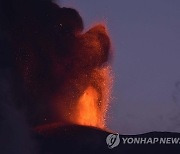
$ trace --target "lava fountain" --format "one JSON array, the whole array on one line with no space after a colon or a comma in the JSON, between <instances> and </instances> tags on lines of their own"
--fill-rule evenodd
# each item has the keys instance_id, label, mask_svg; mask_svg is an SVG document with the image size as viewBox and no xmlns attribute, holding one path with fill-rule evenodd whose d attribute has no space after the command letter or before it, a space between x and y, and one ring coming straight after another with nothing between
<instances>
[{"instance_id":1,"label":"lava fountain","mask_svg":"<svg viewBox=\"0 0 180 154\"><path fill-rule=\"evenodd\" d=\"M101 83L101 88L99 88L99 90L92 86L87 87L83 93L78 100L76 105L74 114L74 118L72 118L74 122L81 125L92 126L100 128L104 128L106 125L106 113L108 108L109 102L110 93L111 85L111 80L109 72L110 71L109 68L105 68L101 70L98 71L101 73L101 77L103 77L103 81L96 79L98 80L97 82Z\"/></svg>"}]
</instances>

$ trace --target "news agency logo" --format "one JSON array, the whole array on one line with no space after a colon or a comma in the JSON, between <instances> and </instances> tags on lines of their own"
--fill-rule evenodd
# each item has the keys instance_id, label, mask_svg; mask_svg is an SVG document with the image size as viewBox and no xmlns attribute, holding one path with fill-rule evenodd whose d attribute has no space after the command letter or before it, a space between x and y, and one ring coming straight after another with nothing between
<instances>
[{"instance_id":1,"label":"news agency logo","mask_svg":"<svg viewBox=\"0 0 180 154\"><path fill-rule=\"evenodd\" d=\"M109 134L106 139L106 143L107 143L109 149L113 149L113 148L118 146L120 144L130 144L128 145L136 144L134 145L140 144L144 144L148 145L153 144L160 145L165 144L169 145L168 144L172 145L175 144L179 144L180 146L180 137L150 137L134 136L122 136L124 135L120 136L119 134Z\"/></svg>"},{"instance_id":2,"label":"news agency logo","mask_svg":"<svg viewBox=\"0 0 180 154\"><path fill-rule=\"evenodd\" d=\"M116 134L109 134L106 139L106 143L107 143L109 149L111 149L118 146L120 142L120 138L118 133Z\"/></svg>"}]
</instances>

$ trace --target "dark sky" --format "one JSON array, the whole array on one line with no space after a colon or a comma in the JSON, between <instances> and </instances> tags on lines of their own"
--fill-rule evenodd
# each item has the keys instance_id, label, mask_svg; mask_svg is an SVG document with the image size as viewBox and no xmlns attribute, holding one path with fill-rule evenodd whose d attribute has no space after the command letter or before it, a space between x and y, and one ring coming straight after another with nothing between
<instances>
[{"instance_id":1,"label":"dark sky","mask_svg":"<svg viewBox=\"0 0 180 154\"><path fill-rule=\"evenodd\" d=\"M79 0L63 0L59 2L64 6L76 8L84 18L86 29L98 21L105 22L108 26L113 43L113 49L114 55L113 64L113 68L115 75L113 93L113 99L111 103L111 109L109 113L108 123L108 127L121 133L127 134L142 133L150 131L173 131L180 132L180 98L180 88L177 83L180 79L180 73L179 69L180 63L180 0L102 0L93 0L89 1Z\"/></svg>"}]
</instances>

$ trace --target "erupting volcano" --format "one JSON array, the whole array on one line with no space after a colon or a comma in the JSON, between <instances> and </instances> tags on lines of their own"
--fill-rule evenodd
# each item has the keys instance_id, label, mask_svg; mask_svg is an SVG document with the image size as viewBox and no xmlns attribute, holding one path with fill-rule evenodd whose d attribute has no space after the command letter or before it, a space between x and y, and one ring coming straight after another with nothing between
<instances>
[{"instance_id":1,"label":"erupting volcano","mask_svg":"<svg viewBox=\"0 0 180 154\"><path fill-rule=\"evenodd\" d=\"M85 32L82 18L76 10L71 8L67 8L59 6L50 0L0 0L0 31L2 35L0 42L1 51L0 52L0 67L6 68L10 71L12 98L14 105L18 110L18 112L22 112L28 126L28 130L33 134L33 138L38 145L39 153L45 154L54 153L84 153L97 151L104 154L104 144L107 133L105 130L106 126L106 114L109 103L111 87L111 69L109 59L111 52L111 44L106 26L98 24Z\"/></svg>"},{"instance_id":2,"label":"erupting volcano","mask_svg":"<svg viewBox=\"0 0 180 154\"><path fill-rule=\"evenodd\" d=\"M17 106L23 110L27 115L27 121L33 128L41 125L60 122L65 123L75 124L105 128L105 119L110 95L111 83L111 70L109 62L110 51L111 45L107 30L104 25L99 24L90 29L86 32L84 32L83 20L77 11L71 8L65 8L58 5L49 0L8 0L10 1L1 0L1 28L7 41L9 46L8 48L11 52L11 60L9 65L13 65L14 76L13 76L15 92L14 99L17 103Z\"/></svg>"},{"instance_id":3,"label":"erupting volcano","mask_svg":"<svg viewBox=\"0 0 180 154\"><path fill-rule=\"evenodd\" d=\"M110 58L111 56L111 43L106 26L102 24L98 24L86 31L84 29L83 21L79 13L74 8L66 8L58 5L51 0L0 0L0 98L0 154L12 153L25 154L58 154L62 153L69 154L73 153L78 154L96 153L100 154L111 153L167 153L171 153L179 151L179 139L177 146L169 144L173 136L180 138L178 134L164 133L155 132L139 135L134 135L127 139L128 135L108 134L106 127L106 114L109 106L112 82ZM150 144L145 142L145 139L162 139L163 136L166 137L168 145L157 143ZM146 148L141 147L138 140L137 144L133 144L136 138L143 139Z\"/></svg>"}]
</instances>

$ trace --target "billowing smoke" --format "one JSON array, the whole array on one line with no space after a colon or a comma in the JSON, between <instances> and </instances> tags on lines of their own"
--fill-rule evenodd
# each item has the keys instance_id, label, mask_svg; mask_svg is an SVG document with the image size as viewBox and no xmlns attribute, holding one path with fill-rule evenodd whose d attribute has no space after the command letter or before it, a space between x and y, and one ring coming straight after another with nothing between
<instances>
[{"instance_id":1,"label":"billowing smoke","mask_svg":"<svg viewBox=\"0 0 180 154\"><path fill-rule=\"evenodd\" d=\"M12 89L12 97L16 107L22 111L26 116L29 125L34 126L55 122L70 123L75 123L94 126L103 128L106 125L104 120L108 104L111 78L110 75L109 59L110 51L110 41L106 29L103 25L98 25L85 32L83 30L83 22L81 17L77 11L71 8L65 8L57 5L49 0L0 0L0 19L1 43L1 55L0 60L1 68L6 68L11 71ZM94 122L90 121L92 117L96 118Z\"/></svg>"}]
</instances>

